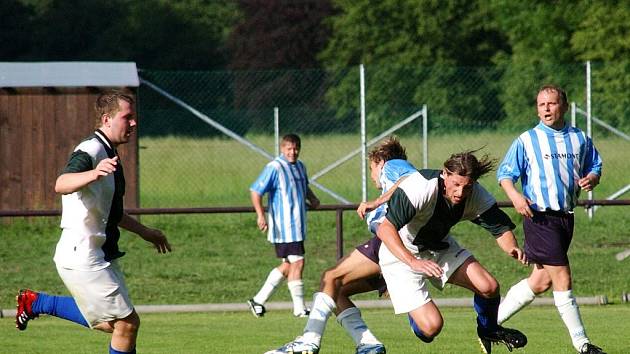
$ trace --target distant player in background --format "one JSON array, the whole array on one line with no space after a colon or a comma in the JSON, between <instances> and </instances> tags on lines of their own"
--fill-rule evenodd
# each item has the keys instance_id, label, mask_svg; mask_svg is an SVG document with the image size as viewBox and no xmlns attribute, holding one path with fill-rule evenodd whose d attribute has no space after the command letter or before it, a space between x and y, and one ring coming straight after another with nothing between
<instances>
[{"instance_id":1,"label":"distant player in background","mask_svg":"<svg viewBox=\"0 0 630 354\"><path fill-rule=\"evenodd\" d=\"M280 265L272 270L257 294L247 302L254 316L262 317L266 311L264 304L275 291L285 278L293 301L293 314L298 317L306 317L310 313L304 302L304 287L302 279L302 275L304 264L304 242L306 235L307 224L306 211L307 201L311 208L317 208L320 202L308 185L307 171L303 163L298 159L301 147L301 141L298 135L289 134L282 137L280 149L281 155L267 164L257 179L250 187L251 195L251 200L257 215L257 226L263 232L267 231L268 241L274 244L277 257L282 260ZM265 214L262 198L268 192L268 219Z\"/></svg>"},{"instance_id":2,"label":"distant player in background","mask_svg":"<svg viewBox=\"0 0 630 354\"><path fill-rule=\"evenodd\" d=\"M313 307L303 333L293 341L275 350L267 352L267 354L296 353L316 354L320 351L322 337L328 319L333 312L337 315L337 322L341 324L355 342L357 354L385 354L385 347L371 332L363 320L360 311L348 297L352 295L377 290L381 293L386 289L378 264L378 253L381 242L375 235L372 239L359 246L350 254L322 274L320 291L314 294ZM374 201L361 203L357 211L361 218L365 218L367 210L372 210L366 217L369 230L374 233L384 218L387 210L386 202L394 189L395 183L406 176L415 172L415 167L408 162L405 150L396 138L390 137L370 152L368 156L370 163L371 177L377 188L382 190L381 196Z\"/></svg>"},{"instance_id":3,"label":"distant player in background","mask_svg":"<svg viewBox=\"0 0 630 354\"><path fill-rule=\"evenodd\" d=\"M171 246L161 231L148 228L123 212L123 202L125 184L122 166L115 147L128 142L130 135L134 133L137 119L135 115L133 98L121 92L111 91L99 96L96 103L97 129L94 134L79 144L72 154L64 170L55 183L55 191L62 194L62 213L61 226L63 230L56 248L54 259L59 274L72 296L55 296L23 289L17 296L16 328L26 330L28 321L36 318L41 314L48 314L71 321L90 328L112 333L109 354L136 353L136 342L140 321L128 294L123 275L116 261L125 254L118 249L119 231L118 226L133 232L154 245L159 253L171 252Z\"/></svg>"},{"instance_id":4,"label":"distant player in background","mask_svg":"<svg viewBox=\"0 0 630 354\"><path fill-rule=\"evenodd\" d=\"M591 140L580 130L566 124L563 117L569 107L566 94L560 87L550 85L541 87L537 96L537 111L540 122L533 128L523 133L513 142L497 172L497 178L519 214L523 215L526 257L535 265L530 276L513 286L508 292L499 309L499 324L505 321L533 301L535 297L552 287L555 304L572 340L573 345L578 352L592 354L603 353L602 349L592 344L586 334L577 303L572 291L571 271L567 254L573 236L574 216L573 211L581 190L590 191L598 184L601 175L602 161ZM517 191L514 184L520 177L522 186L522 194Z\"/></svg>"}]
</instances>

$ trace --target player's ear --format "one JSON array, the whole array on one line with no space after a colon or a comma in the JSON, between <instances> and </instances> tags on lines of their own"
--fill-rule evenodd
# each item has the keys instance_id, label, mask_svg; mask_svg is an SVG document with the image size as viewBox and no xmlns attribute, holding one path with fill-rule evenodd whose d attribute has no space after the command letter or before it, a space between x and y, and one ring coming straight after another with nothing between
<instances>
[{"instance_id":1,"label":"player's ear","mask_svg":"<svg viewBox=\"0 0 630 354\"><path fill-rule=\"evenodd\" d=\"M101 115L101 127L105 127L109 125L110 118L109 114L106 113Z\"/></svg>"}]
</instances>

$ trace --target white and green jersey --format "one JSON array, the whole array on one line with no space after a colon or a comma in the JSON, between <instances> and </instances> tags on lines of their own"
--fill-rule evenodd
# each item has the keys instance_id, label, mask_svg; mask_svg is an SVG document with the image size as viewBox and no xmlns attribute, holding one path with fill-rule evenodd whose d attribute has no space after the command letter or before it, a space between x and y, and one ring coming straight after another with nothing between
<instances>
[{"instance_id":1,"label":"white and green jersey","mask_svg":"<svg viewBox=\"0 0 630 354\"><path fill-rule=\"evenodd\" d=\"M114 173L100 178L74 193L62 195L62 216L60 225L63 230L57 245L54 260L58 266L79 270L96 270L106 268L113 259L121 257L124 253L119 251L118 246L119 233L118 225L123 215L124 176L120 158ZM98 129L94 134L83 141L76 147L62 173L72 173L88 171L94 169L101 160L117 156L115 149L105 135Z\"/></svg>"},{"instance_id":2,"label":"white and green jersey","mask_svg":"<svg viewBox=\"0 0 630 354\"><path fill-rule=\"evenodd\" d=\"M439 170L422 170L408 176L399 186L390 199L387 218L396 228L405 246L414 253L427 249L438 250L448 247L443 241L453 226L460 221L469 220L485 228L496 237L515 227L507 215L497 207L495 198L478 183L474 183L472 191L462 204L453 205L443 196L444 182Z\"/></svg>"}]
</instances>

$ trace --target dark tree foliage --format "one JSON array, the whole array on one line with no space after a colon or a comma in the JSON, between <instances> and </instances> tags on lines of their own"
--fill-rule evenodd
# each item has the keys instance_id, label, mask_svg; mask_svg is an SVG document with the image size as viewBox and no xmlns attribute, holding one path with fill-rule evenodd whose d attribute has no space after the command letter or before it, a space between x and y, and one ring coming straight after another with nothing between
<instances>
[{"instance_id":1,"label":"dark tree foliage","mask_svg":"<svg viewBox=\"0 0 630 354\"><path fill-rule=\"evenodd\" d=\"M328 0L239 0L238 4L242 14L242 21L235 27L228 40L228 45L231 55L229 67L233 69L266 69L307 68L319 67L316 55L323 49L330 35L330 29L323 24L323 20L333 14L333 10Z\"/></svg>"},{"instance_id":2,"label":"dark tree foliage","mask_svg":"<svg viewBox=\"0 0 630 354\"><path fill-rule=\"evenodd\" d=\"M236 6L232 1L202 0L181 0L176 2L165 0L90 0L8 0L0 2L0 14L7 14L0 23L0 34L3 45L0 53L6 57L14 56L24 60L41 61L135 61L141 69L210 69L225 68L226 62L225 39L237 16ZM25 4L33 4L34 11ZM4 43L18 43L9 46Z\"/></svg>"},{"instance_id":3,"label":"dark tree foliage","mask_svg":"<svg viewBox=\"0 0 630 354\"><path fill-rule=\"evenodd\" d=\"M4 0L0 2L0 15L2 19L0 21L0 60L9 61L22 60L31 48L32 27L32 19L34 15L34 10L32 6L25 5L18 0Z\"/></svg>"},{"instance_id":4,"label":"dark tree foliage","mask_svg":"<svg viewBox=\"0 0 630 354\"><path fill-rule=\"evenodd\" d=\"M243 114L249 117L249 125L254 128L264 126L272 115L272 108L276 106L280 108L283 122L305 119L304 114L325 114L319 111L324 91L322 87L326 78L320 71L300 70L321 67L316 57L326 44L330 35L330 28L324 23L325 19L332 15L334 11L328 0L300 0L296 1L278 0L239 0L238 4L243 17L229 37L227 45L230 51L230 58L229 68L238 70L249 69L247 73L235 73L234 82L234 107L243 110ZM303 109L292 109L300 105ZM297 70L285 70L289 68Z\"/></svg>"}]
</instances>

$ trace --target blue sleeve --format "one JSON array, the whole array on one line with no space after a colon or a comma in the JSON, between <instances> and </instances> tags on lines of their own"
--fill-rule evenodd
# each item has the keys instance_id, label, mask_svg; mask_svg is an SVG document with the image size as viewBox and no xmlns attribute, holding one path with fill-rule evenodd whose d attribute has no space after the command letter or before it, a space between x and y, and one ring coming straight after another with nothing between
<instances>
[{"instance_id":1,"label":"blue sleeve","mask_svg":"<svg viewBox=\"0 0 630 354\"><path fill-rule=\"evenodd\" d=\"M587 137L587 146L584 166L582 178L590 173L593 173L601 177L602 171L602 160L596 148L595 148L591 139Z\"/></svg>"},{"instance_id":2,"label":"blue sleeve","mask_svg":"<svg viewBox=\"0 0 630 354\"><path fill-rule=\"evenodd\" d=\"M277 177L277 171L272 164L267 164L259 176L250 187L250 190L255 192L259 194L259 195L263 195L272 189L276 185Z\"/></svg>"},{"instance_id":3,"label":"blue sleeve","mask_svg":"<svg viewBox=\"0 0 630 354\"><path fill-rule=\"evenodd\" d=\"M504 179L510 179L514 182L516 182L520 176L522 171L526 170L526 163L524 147L520 139L516 139L509 148L503 160L497 169L497 179L499 182Z\"/></svg>"},{"instance_id":4,"label":"blue sleeve","mask_svg":"<svg viewBox=\"0 0 630 354\"><path fill-rule=\"evenodd\" d=\"M383 168L384 177L389 181L393 183L397 182L401 177L411 174L416 172L416 168L412 164L405 160L397 159L387 161L384 165Z\"/></svg>"}]
</instances>

